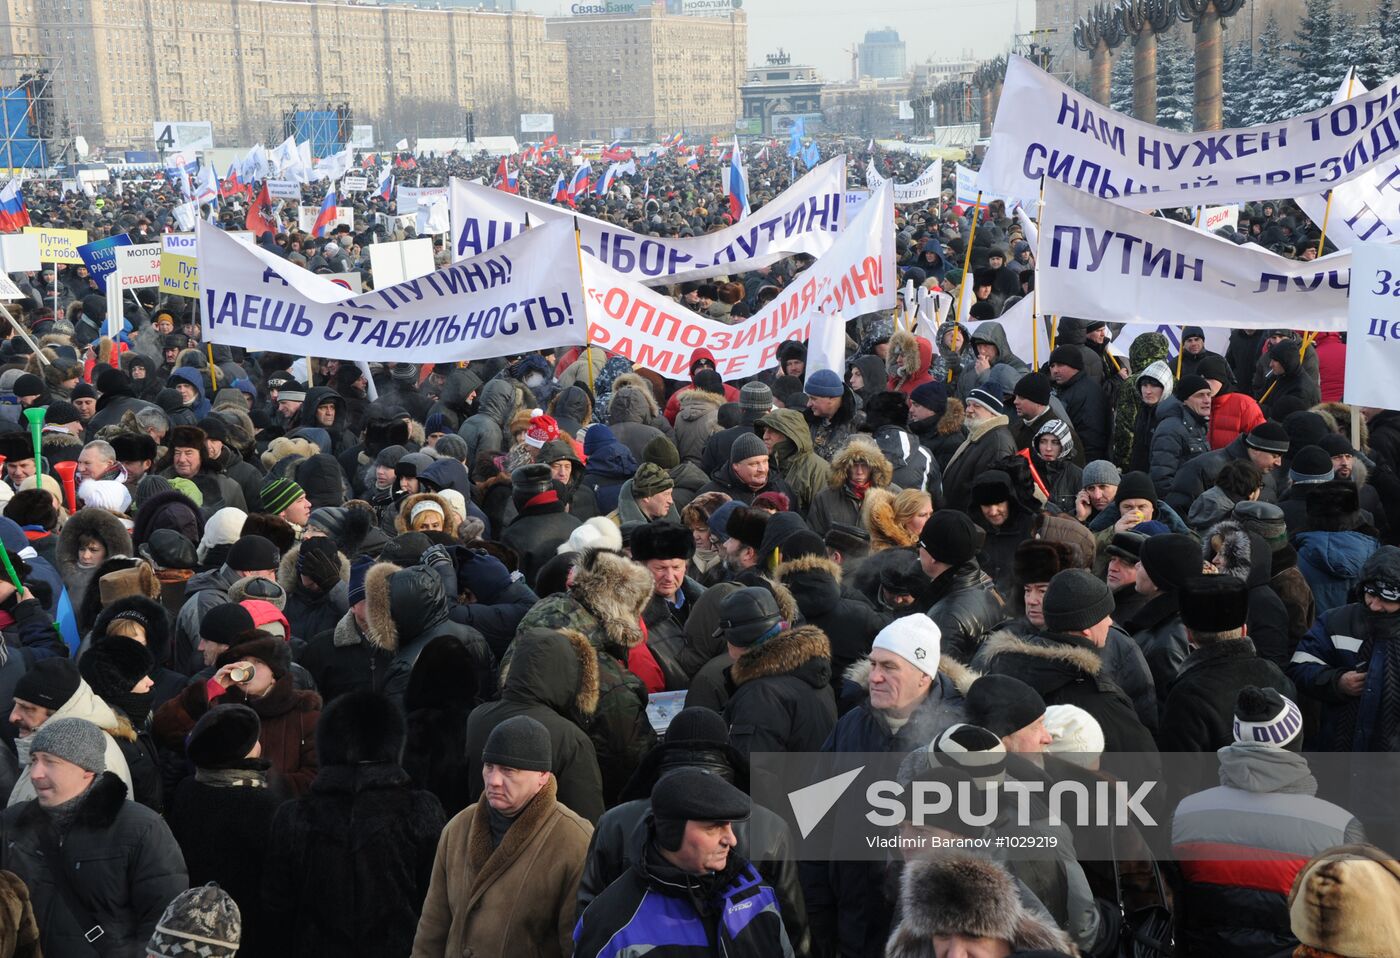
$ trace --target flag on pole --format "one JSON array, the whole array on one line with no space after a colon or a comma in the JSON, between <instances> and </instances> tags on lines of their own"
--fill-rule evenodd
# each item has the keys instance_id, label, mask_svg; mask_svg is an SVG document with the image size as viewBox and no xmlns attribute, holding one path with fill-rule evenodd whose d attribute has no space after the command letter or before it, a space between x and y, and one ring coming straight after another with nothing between
<instances>
[{"instance_id":1,"label":"flag on pole","mask_svg":"<svg viewBox=\"0 0 1400 958\"><path fill-rule=\"evenodd\" d=\"M737 222L749 213L748 188L747 176L737 138L735 139L729 163L724 172L725 187L731 220Z\"/></svg>"},{"instance_id":2,"label":"flag on pole","mask_svg":"<svg viewBox=\"0 0 1400 958\"><path fill-rule=\"evenodd\" d=\"M588 188L592 171L589 163L585 162L575 171L569 187L569 195L575 199L584 193Z\"/></svg>"},{"instance_id":3,"label":"flag on pole","mask_svg":"<svg viewBox=\"0 0 1400 958\"><path fill-rule=\"evenodd\" d=\"M686 168L692 171L699 171L699 161L697 156L693 152L685 158L684 164Z\"/></svg>"},{"instance_id":4,"label":"flag on pole","mask_svg":"<svg viewBox=\"0 0 1400 958\"><path fill-rule=\"evenodd\" d=\"M0 232L15 232L30 224L30 218L20 191L20 181L16 178L10 180L0 192Z\"/></svg>"},{"instance_id":5,"label":"flag on pole","mask_svg":"<svg viewBox=\"0 0 1400 958\"><path fill-rule=\"evenodd\" d=\"M569 190L569 186L562 172L560 172L557 178L551 193L551 199L557 202L566 204L570 206L574 206L574 202L573 197Z\"/></svg>"},{"instance_id":6,"label":"flag on pole","mask_svg":"<svg viewBox=\"0 0 1400 958\"><path fill-rule=\"evenodd\" d=\"M608 167L603 176L599 179L594 191L596 196L605 196L611 187L614 180L617 174L618 164L612 163Z\"/></svg>"},{"instance_id":7,"label":"flag on pole","mask_svg":"<svg viewBox=\"0 0 1400 958\"><path fill-rule=\"evenodd\" d=\"M790 140L787 154L791 157L797 157L802 154L802 140L805 135L805 119L799 116L793 122L790 131Z\"/></svg>"},{"instance_id":8,"label":"flag on pole","mask_svg":"<svg viewBox=\"0 0 1400 958\"><path fill-rule=\"evenodd\" d=\"M376 191L379 197L387 203L392 195L394 187L394 179L391 166L387 165L381 170L378 180Z\"/></svg>"},{"instance_id":9,"label":"flag on pole","mask_svg":"<svg viewBox=\"0 0 1400 958\"><path fill-rule=\"evenodd\" d=\"M259 237L268 232L276 233L277 225L270 212L272 203L267 181L264 181L261 190L251 204L245 219L245 229L252 232Z\"/></svg>"},{"instance_id":10,"label":"flag on pole","mask_svg":"<svg viewBox=\"0 0 1400 958\"><path fill-rule=\"evenodd\" d=\"M813 168L820 163L820 151L814 139L807 147L802 154L802 159L808 170Z\"/></svg>"},{"instance_id":11,"label":"flag on pole","mask_svg":"<svg viewBox=\"0 0 1400 958\"><path fill-rule=\"evenodd\" d=\"M219 187L217 179L212 167L206 164L200 170L194 185L194 201L199 204L217 201L219 194Z\"/></svg>"},{"instance_id":12,"label":"flag on pole","mask_svg":"<svg viewBox=\"0 0 1400 958\"><path fill-rule=\"evenodd\" d=\"M324 199L313 226L313 237L324 237L337 217L336 198L335 190L330 190Z\"/></svg>"}]
</instances>

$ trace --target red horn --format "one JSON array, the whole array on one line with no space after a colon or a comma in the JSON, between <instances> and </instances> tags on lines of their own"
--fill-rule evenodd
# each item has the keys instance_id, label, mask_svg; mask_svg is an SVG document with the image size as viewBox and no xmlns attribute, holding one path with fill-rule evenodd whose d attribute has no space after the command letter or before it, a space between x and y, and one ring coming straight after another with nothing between
<instances>
[{"instance_id":1,"label":"red horn","mask_svg":"<svg viewBox=\"0 0 1400 958\"><path fill-rule=\"evenodd\" d=\"M77 512L77 499L75 479L75 474L79 464L74 461L63 461L52 464L51 469L60 478L69 513Z\"/></svg>"}]
</instances>

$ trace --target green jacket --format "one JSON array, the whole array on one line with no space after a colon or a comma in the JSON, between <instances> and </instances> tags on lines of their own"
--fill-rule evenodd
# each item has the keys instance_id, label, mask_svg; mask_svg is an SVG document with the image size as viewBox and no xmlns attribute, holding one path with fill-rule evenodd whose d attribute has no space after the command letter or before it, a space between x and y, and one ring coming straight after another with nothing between
<instances>
[{"instance_id":1,"label":"green jacket","mask_svg":"<svg viewBox=\"0 0 1400 958\"><path fill-rule=\"evenodd\" d=\"M786 437L787 441L778 444L773 453L773 463L799 498L799 502L792 504L792 510L805 516L818 492L829 487L830 464L815 453L809 426L801 412L791 409L776 409L757 420L756 425L762 428L770 428Z\"/></svg>"}]
</instances>

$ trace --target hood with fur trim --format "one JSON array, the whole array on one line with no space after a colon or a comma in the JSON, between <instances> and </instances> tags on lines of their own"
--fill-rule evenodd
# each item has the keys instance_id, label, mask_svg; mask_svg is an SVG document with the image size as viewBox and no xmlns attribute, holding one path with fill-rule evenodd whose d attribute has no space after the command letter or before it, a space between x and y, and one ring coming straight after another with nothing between
<instances>
[{"instance_id":1,"label":"hood with fur trim","mask_svg":"<svg viewBox=\"0 0 1400 958\"><path fill-rule=\"evenodd\" d=\"M569 594L598 619L609 641L628 650L645 640L640 625L641 614L653 592L653 580L646 568L615 553L599 550L591 550L582 554L575 566L575 578Z\"/></svg>"},{"instance_id":2,"label":"hood with fur trim","mask_svg":"<svg viewBox=\"0 0 1400 958\"><path fill-rule=\"evenodd\" d=\"M660 408L657 403L653 386L645 377L635 372L627 372L617 376L613 383L612 391L615 397L616 392L625 387L632 387L638 389L642 394L647 411L647 419L641 420L645 422L660 415Z\"/></svg>"},{"instance_id":3,"label":"hood with fur trim","mask_svg":"<svg viewBox=\"0 0 1400 958\"><path fill-rule=\"evenodd\" d=\"M407 497L402 504L395 519L395 528L400 533L412 531L410 523L413 509L418 503L427 501L436 503L443 511L443 529L450 534L454 534L461 522L461 517L457 515L456 511L443 497L436 493L423 492Z\"/></svg>"},{"instance_id":4,"label":"hood with fur trim","mask_svg":"<svg viewBox=\"0 0 1400 958\"><path fill-rule=\"evenodd\" d=\"M851 465L859 460L869 464L871 473L870 482L872 487L883 488L888 487L893 477L893 466L874 441L866 435L856 435L832 458L829 483L834 488L839 488L845 485L849 477Z\"/></svg>"},{"instance_id":5,"label":"hood with fur trim","mask_svg":"<svg viewBox=\"0 0 1400 958\"><path fill-rule=\"evenodd\" d=\"M773 638L747 649L731 666L731 677L737 687L758 679L795 673L814 660L819 660L822 666L812 671L822 672L821 685L829 681L831 652L829 640L822 630L813 626L800 626L782 632Z\"/></svg>"},{"instance_id":6,"label":"hood with fur trim","mask_svg":"<svg viewBox=\"0 0 1400 958\"><path fill-rule=\"evenodd\" d=\"M774 585L785 586L795 600L803 616L807 618L825 615L834 610L840 602L842 573L841 565L822 556L808 555L781 563L773 572Z\"/></svg>"},{"instance_id":7,"label":"hood with fur trim","mask_svg":"<svg viewBox=\"0 0 1400 958\"><path fill-rule=\"evenodd\" d=\"M597 706L599 694L598 654L584 634L572 629L551 629L535 628L522 631L513 642L513 655L501 668L500 685L502 699L539 703L566 717L577 715L584 718L592 716Z\"/></svg>"},{"instance_id":8,"label":"hood with fur trim","mask_svg":"<svg viewBox=\"0 0 1400 958\"><path fill-rule=\"evenodd\" d=\"M1028 680L1025 676L1043 673L1055 673L1072 677L1075 672L1097 678L1102 670L1102 659L1096 652L1088 648L1052 640L1033 642L1005 630L999 630L988 637L977 659L988 663L987 670L1014 675L1046 694L1044 684ZM989 667L1000 655L1021 659L1015 668Z\"/></svg>"},{"instance_id":9,"label":"hood with fur trim","mask_svg":"<svg viewBox=\"0 0 1400 958\"><path fill-rule=\"evenodd\" d=\"M390 652L397 652L403 643L410 643L439 626L448 616L447 599L440 579L436 572L425 566L401 567L389 562L378 562L369 569L365 581L367 636L373 645Z\"/></svg>"},{"instance_id":10,"label":"hood with fur trim","mask_svg":"<svg viewBox=\"0 0 1400 958\"><path fill-rule=\"evenodd\" d=\"M948 678L960 694L965 696L974 682L981 677L980 673L962 664L946 654L940 656L938 672ZM869 691L869 680L872 664L868 657L864 657L849 665L843 673L843 677L865 691Z\"/></svg>"},{"instance_id":11,"label":"hood with fur trim","mask_svg":"<svg viewBox=\"0 0 1400 958\"><path fill-rule=\"evenodd\" d=\"M862 522L871 536L871 551L876 552L891 548L907 548L918 544L918 535L910 532L897 522L893 509L895 495L887 489L870 489L862 505Z\"/></svg>"},{"instance_id":12,"label":"hood with fur trim","mask_svg":"<svg viewBox=\"0 0 1400 958\"><path fill-rule=\"evenodd\" d=\"M145 619L146 644L157 667L170 666L171 638L171 622L169 614L161 602L143 595L128 595L102 607L95 620L91 634L95 640L106 635L107 626L122 612L137 612Z\"/></svg>"},{"instance_id":13,"label":"hood with fur trim","mask_svg":"<svg viewBox=\"0 0 1400 958\"><path fill-rule=\"evenodd\" d=\"M891 378L901 382L916 378L929 369L932 362L934 349L932 342L924 337L914 335L906 331L898 331L891 336L886 364Z\"/></svg>"},{"instance_id":14,"label":"hood with fur trim","mask_svg":"<svg viewBox=\"0 0 1400 958\"><path fill-rule=\"evenodd\" d=\"M1026 909L1015 880L1003 865L977 858L958 856L916 861L906 864L901 881L901 918L887 945L886 958L932 958L934 936L957 934L975 938L989 938L1008 944L1016 952L1042 950L1074 954L1074 948L1068 936L1043 917Z\"/></svg>"},{"instance_id":15,"label":"hood with fur trim","mask_svg":"<svg viewBox=\"0 0 1400 958\"><path fill-rule=\"evenodd\" d=\"M296 566L300 551L300 541L285 552L277 570L277 582L282 588L286 594L291 595L300 591L300 582ZM340 582L348 582L350 571L350 562L343 553L337 552L337 557L340 569Z\"/></svg>"},{"instance_id":16,"label":"hood with fur trim","mask_svg":"<svg viewBox=\"0 0 1400 958\"><path fill-rule=\"evenodd\" d=\"M85 507L72 514L63 525L56 544L56 558L60 573L66 580L73 575L83 573L90 574L93 570L80 570L76 563L80 538L85 537L97 538L107 549L107 558L118 556L130 556L134 554L132 539L122 522L114 514L98 508Z\"/></svg>"},{"instance_id":17,"label":"hood with fur trim","mask_svg":"<svg viewBox=\"0 0 1400 958\"><path fill-rule=\"evenodd\" d=\"M291 457L308 458L321 452L319 446L306 439L298 438L276 437L268 446L267 450L261 454L260 458L264 470L271 470L280 462Z\"/></svg>"}]
</instances>

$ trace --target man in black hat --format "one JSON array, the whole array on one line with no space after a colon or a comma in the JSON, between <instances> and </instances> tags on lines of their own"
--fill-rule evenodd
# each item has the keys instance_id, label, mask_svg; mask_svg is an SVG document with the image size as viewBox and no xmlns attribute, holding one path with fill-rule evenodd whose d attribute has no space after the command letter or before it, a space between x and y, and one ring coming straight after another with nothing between
<instances>
[{"instance_id":1,"label":"man in black hat","mask_svg":"<svg viewBox=\"0 0 1400 958\"><path fill-rule=\"evenodd\" d=\"M1061 345L1051 352L1047 372L1054 385L1054 395L1059 399L1083 443L1085 460L1092 461L1105 458L1108 450L1108 409L1102 388L1084 372L1084 356L1081 348L1071 345Z\"/></svg>"},{"instance_id":2,"label":"man in black hat","mask_svg":"<svg viewBox=\"0 0 1400 958\"><path fill-rule=\"evenodd\" d=\"M1203 377L1193 374L1183 376L1176 381L1174 392L1177 403L1159 404L1156 412L1157 418L1150 445L1150 472L1158 497L1165 497L1171 489L1177 470L1186 462L1210 451L1209 438L1209 420L1213 396L1210 385Z\"/></svg>"},{"instance_id":3,"label":"man in black hat","mask_svg":"<svg viewBox=\"0 0 1400 958\"><path fill-rule=\"evenodd\" d=\"M185 599L176 621L176 636L174 651L174 667L190 675L209 664L195 650L203 635L202 623L207 613L216 606L229 602L228 590L238 580L249 575L275 581L281 560L280 552L272 542L262 536L251 535L241 537L230 549L222 567L199 574L186 581Z\"/></svg>"},{"instance_id":4,"label":"man in black hat","mask_svg":"<svg viewBox=\"0 0 1400 958\"><path fill-rule=\"evenodd\" d=\"M512 499L518 513L501 535L501 542L515 550L520 560L519 569L528 585L533 586L538 569L556 554L556 550L582 523L567 512L567 506L561 495L565 487L553 480L550 467L540 462L518 467L511 473Z\"/></svg>"},{"instance_id":5,"label":"man in black hat","mask_svg":"<svg viewBox=\"0 0 1400 958\"><path fill-rule=\"evenodd\" d=\"M1260 657L1248 635L1249 590L1245 582L1234 575L1198 575L1187 580L1179 591L1179 607L1191 649L1167 695L1158 738L1163 751L1212 753L1234 742L1234 707L1239 689L1249 686L1273 689L1289 700L1297 697L1294 686L1277 665Z\"/></svg>"},{"instance_id":6,"label":"man in black hat","mask_svg":"<svg viewBox=\"0 0 1400 958\"><path fill-rule=\"evenodd\" d=\"M630 550L633 561L643 564L652 576L655 590L643 613L643 619L648 629L647 644L664 673L668 689L684 688L689 678L679 663L679 656L686 643L685 625L695 604L705 592L705 588L686 574L687 564L694 550L694 539L690 532L681 525L665 521L658 521L639 526L631 535Z\"/></svg>"},{"instance_id":7,"label":"man in black hat","mask_svg":"<svg viewBox=\"0 0 1400 958\"><path fill-rule=\"evenodd\" d=\"M4 457L6 480L12 488L17 490L24 481L34 476L36 468L32 438L28 433L16 431L0 435L0 456Z\"/></svg>"},{"instance_id":8,"label":"man in black hat","mask_svg":"<svg viewBox=\"0 0 1400 958\"><path fill-rule=\"evenodd\" d=\"M773 593L763 587L745 587L726 595L720 603L718 630L726 642L731 663L728 675L735 689L724 710L734 746L746 757L752 752L819 751L836 721L835 699L830 685L831 653L828 637L819 629L811 626L792 627L781 618Z\"/></svg>"},{"instance_id":9,"label":"man in black hat","mask_svg":"<svg viewBox=\"0 0 1400 958\"><path fill-rule=\"evenodd\" d=\"M926 612L941 630L944 652L964 665L972 660L979 640L1004 618L1004 599L997 593L993 581L982 569L976 558L985 536L965 513L941 509L925 524L920 534L919 558L924 573L931 581L915 605L918 610Z\"/></svg>"},{"instance_id":10,"label":"man in black hat","mask_svg":"<svg viewBox=\"0 0 1400 958\"><path fill-rule=\"evenodd\" d=\"M638 951L659 955L679 949L677 941L685 941L685 954L793 956L793 947L781 920L778 896L753 866L734 851L738 842L731 824L750 818L751 799L719 776L688 767L661 778L653 790L648 842L640 859L587 906L574 932L575 958L599 958L614 954L615 942L626 940Z\"/></svg>"},{"instance_id":11,"label":"man in black hat","mask_svg":"<svg viewBox=\"0 0 1400 958\"><path fill-rule=\"evenodd\" d=\"M1082 468L1086 463L1083 444L1058 399L1052 396L1052 382L1045 374L1033 371L1022 376L1014 387L1012 405L1016 415L1010 418L1010 427L1016 440L1018 449L1029 449L1041 427L1051 420L1058 419L1069 426L1073 449L1071 460Z\"/></svg>"},{"instance_id":12,"label":"man in black hat","mask_svg":"<svg viewBox=\"0 0 1400 958\"><path fill-rule=\"evenodd\" d=\"M1178 674L1188 652L1186 631L1179 610L1179 593L1185 583L1201 573L1203 567L1199 544L1189 535L1170 533L1147 537L1139 549L1135 587L1147 600L1134 615L1123 623L1123 628L1132 635L1143 652L1151 669L1159 700L1164 700L1168 689Z\"/></svg>"},{"instance_id":13,"label":"man in black hat","mask_svg":"<svg viewBox=\"0 0 1400 958\"><path fill-rule=\"evenodd\" d=\"M1383 501L1377 487L1366 481L1367 469L1359 460L1357 452L1346 437L1339 433L1328 432L1317 444L1331 457L1335 479L1354 482L1357 486L1361 508L1371 514L1374 525L1381 534L1384 541L1388 541L1389 525Z\"/></svg>"},{"instance_id":14,"label":"man in black hat","mask_svg":"<svg viewBox=\"0 0 1400 958\"><path fill-rule=\"evenodd\" d=\"M1283 456L1288 453L1290 439L1285 429L1277 422L1267 421L1251 429L1249 433L1239 436L1223 448L1196 457L1179 468L1166 499L1167 503L1180 514L1188 513L1191 504L1211 487L1227 461L1234 459L1249 459L1265 476L1259 499L1268 502L1277 502L1277 482L1275 471L1281 466Z\"/></svg>"},{"instance_id":15,"label":"man in black hat","mask_svg":"<svg viewBox=\"0 0 1400 958\"><path fill-rule=\"evenodd\" d=\"M677 714L666 729L664 739L648 753L621 796L621 803L605 812L595 828L579 889L578 909L581 914L601 892L643 858L648 840L648 816L652 808L650 795L660 779L685 769L698 769L721 778L745 792L749 790L749 762L729 744L729 730L719 715L706 707L690 707ZM759 805L752 806L752 820L733 822L737 853L754 860L759 871L777 894L783 923L799 954L807 954L807 916L788 826L775 813ZM754 854L751 833L766 843Z\"/></svg>"}]
</instances>

